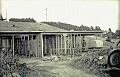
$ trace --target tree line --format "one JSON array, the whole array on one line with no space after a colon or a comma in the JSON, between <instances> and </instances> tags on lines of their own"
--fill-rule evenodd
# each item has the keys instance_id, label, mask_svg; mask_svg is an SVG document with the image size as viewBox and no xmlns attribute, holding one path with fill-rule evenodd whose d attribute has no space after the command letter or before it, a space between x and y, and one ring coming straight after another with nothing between
<instances>
[{"instance_id":1,"label":"tree line","mask_svg":"<svg viewBox=\"0 0 120 77\"><path fill-rule=\"evenodd\" d=\"M10 18L9 21L12 22L10 21L15 22L35 22L37 21L32 18Z\"/></svg>"},{"instance_id":2,"label":"tree line","mask_svg":"<svg viewBox=\"0 0 120 77\"><path fill-rule=\"evenodd\" d=\"M84 26L83 24L80 26L78 26L70 24L59 22L41 22L55 27L56 27L68 30L81 31L101 31L101 28L98 26L95 27L91 26L92 27Z\"/></svg>"}]
</instances>

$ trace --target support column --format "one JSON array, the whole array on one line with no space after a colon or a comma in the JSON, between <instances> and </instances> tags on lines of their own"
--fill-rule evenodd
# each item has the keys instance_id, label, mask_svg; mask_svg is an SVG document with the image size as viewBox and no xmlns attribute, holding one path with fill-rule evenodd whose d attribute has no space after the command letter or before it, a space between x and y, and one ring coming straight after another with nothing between
<instances>
[{"instance_id":1,"label":"support column","mask_svg":"<svg viewBox=\"0 0 120 77\"><path fill-rule=\"evenodd\" d=\"M55 45L54 37L53 35L52 40L52 52L55 56L55 46L54 43Z\"/></svg>"},{"instance_id":2,"label":"support column","mask_svg":"<svg viewBox=\"0 0 120 77\"><path fill-rule=\"evenodd\" d=\"M70 54L72 54L72 34L70 34Z\"/></svg>"},{"instance_id":3,"label":"support column","mask_svg":"<svg viewBox=\"0 0 120 77\"><path fill-rule=\"evenodd\" d=\"M56 40L56 54L58 55L57 45L58 43L57 39L57 35L55 36Z\"/></svg>"},{"instance_id":4,"label":"support column","mask_svg":"<svg viewBox=\"0 0 120 77\"><path fill-rule=\"evenodd\" d=\"M64 36L64 43L65 55L67 51L65 50L67 50L66 47L66 36Z\"/></svg>"},{"instance_id":5,"label":"support column","mask_svg":"<svg viewBox=\"0 0 120 77\"><path fill-rule=\"evenodd\" d=\"M40 34L41 44L41 57L43 58L44 57L43 48L43 34Z\"/></svg>"},{"instance_id":6,"label":"support column","mask_svg":"<svg viewBox=\"0 0 120 77\"><path fill-rule=\"evenodd\" d=\"M62 51L62 41L63 39L61 34L61 36L61 53Z\"/></svg>"},{"instance_id":7,"label":"support column","mask_svg":"<svg viewBox=\"0 0 120 77\"><path fill-rule=\"evenodd\" d=\"M43 35L41 33L41 40L42 42L41 43L42 47L41 45L42 49L42 58L44 54L43 51Z\"/></svg>"},{"instance_id":8,"label":"support column","mask_svg":"<svg viewBox=\"0 0 120 77\"><path fill-rule=\"evenodd\" d=\"M85 40L85 36L83 34L82 39L82 52L86 51L85 50L85 42L86 44Z\"/></svg>"},{"instance_id":9,"label":"support column","mask_svg":"<svg viewBox=\"0 0 120 77\"><path fill-rule=\"evenodd\" d=\"M30 39L28 34L27 38L28 42L27 40L27 55L29 55L30 49L30 45L29 41Z\"/></svg>"},{"instance_id":10,"label":"support column","mask_svg":"<svg viewBox=\"0 0 120 77\"><path fill-rule=\"evenodd\" d=\"M12 47L13 53L13 57L15 55L14 48L14 34L12 37L12 45L13 43Z\"/></svg>"},{"instance_id":11,"label":"support column","mask_svg":"<svg viewBox=\"0 0 120 77\"><path fill-rule=\"evenodd\" d=\"M75 50L75 34L73 34L73 56L74 58Z\"/></svg>"},{"instance_id":12,"label":"support column","mask_svg":"<svg viewBox=\"0 0 120 77\"><path fill-rule=\"evenodd\" d=\"M60 38L58 34L58 39L57 40L58 42L57 47L58 51L58 55L60 55L60 47L59 49L60 45L59 47L60 43Z\"/></svg>"},{"instance_id":13,"label":"support column","mask_svg":"<svg viewBox=\"0 0 120 77\"><path fill-rule=\"evenodd\" d=\"M13 41L11 37L10 41L11 43L10 47L11 45L10 49L14 48L13 47L13 43L12 45Z\"/></svg>"}]
</instances>

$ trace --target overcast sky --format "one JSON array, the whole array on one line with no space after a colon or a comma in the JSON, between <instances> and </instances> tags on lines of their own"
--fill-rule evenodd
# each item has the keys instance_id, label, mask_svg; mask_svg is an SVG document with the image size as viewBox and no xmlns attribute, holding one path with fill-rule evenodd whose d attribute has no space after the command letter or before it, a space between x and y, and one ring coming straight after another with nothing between
<instances>
[{"instance_id":1,"label":"overcast sky","mask_svg":"<svg viewBox=\"0 0 120 77\"><path fill-rule=\"evenodd\" d=\"M48 21L53 21L58 22L58 21L67 23L79 26L81 26L81 24L89 26L100 26L102 29L107 30L109 29L107 28L112 28L113 32L114 31L117 29L118 21L118 1L114 0L113 1L109 0L2 0L2 12L4 17L6 17L6 10L7 8L8 18L26 18L30 17L33 18L39 22L44 21L46 20L45 13L46 13L45 9L48 8L47 12L48 16Z\"/></svg>"}]
</instances>

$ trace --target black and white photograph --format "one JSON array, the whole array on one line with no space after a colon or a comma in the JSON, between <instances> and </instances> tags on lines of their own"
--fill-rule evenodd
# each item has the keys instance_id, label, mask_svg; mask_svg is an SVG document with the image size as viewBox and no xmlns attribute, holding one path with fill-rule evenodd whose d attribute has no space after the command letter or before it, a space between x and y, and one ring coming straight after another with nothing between
<instances>
[{"instance_id":1,"label":"black and white photograph","mask_svg":"<svg viewBox=\"0 0 120 77\"><path fill-rule=\"evenodd\" d=\"M0 0L0 77L120 77L120 0Z\"/></svg>"}]
</instances>

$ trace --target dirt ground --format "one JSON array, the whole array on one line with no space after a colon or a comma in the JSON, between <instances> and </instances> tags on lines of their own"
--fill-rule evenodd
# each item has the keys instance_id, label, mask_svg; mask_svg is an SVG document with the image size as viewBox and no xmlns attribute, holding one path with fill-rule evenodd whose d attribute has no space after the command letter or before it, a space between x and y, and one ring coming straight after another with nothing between
<instances>
[{"instance_id":1,"label":"dirt ground","mask_svg":"<svg viewBox=\"0 0 120 77\"><path fill-rule=\"evenodd\" d=\"M20 61L20 63L26 63L29 68L34 70L37 71L38 75L35 76L34 74L34 77L100 77L95 75L85 72L86 71L82 71L82 69L77 69L70 66L69 63L71 60L56 60L58 61L46 60L33 58L29 59L31 58L21 58Z\"/></svg>"}]
</instances>

